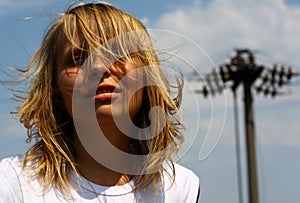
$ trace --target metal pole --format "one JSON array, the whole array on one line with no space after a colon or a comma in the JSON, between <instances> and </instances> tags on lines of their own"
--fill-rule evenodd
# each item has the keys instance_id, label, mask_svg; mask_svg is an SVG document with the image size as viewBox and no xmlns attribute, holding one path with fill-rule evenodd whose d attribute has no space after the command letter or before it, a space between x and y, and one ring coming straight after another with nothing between
<instances>
[{"instance_id":1,"label":"metal pole","mask_svg":"<svg viewBox=\"0 0 300 203\"><path fill-rule=\"evenodd\" d=\"M248 171L249 199L249 203L258 203L259 201L258 193L257 174L255 146L254 127L253 103L253 100L251 90L251 84L249 81L245 80L243 85L244 87L244 92L245 114L245 122L247 151L248 167Z\"/></svg>"},{"instance_id":2,"label":"metal pole","mask_svg":"<svg viewBox=\"0 0 300 203\"><path fill-rule=\"evenodd\" d=\"M238 108L237 99L236 90L233 90L234 109L234 116L235 132L236 144L235 142L236 148L237 174L238 192L238 197L239 203L243 203L243 194L242 179L242 175L241 171L242 167L241 162L241 158L240 153L241 155L240 148L240 136L239 131L238 112Z\"/></svg>"}]
</instances>

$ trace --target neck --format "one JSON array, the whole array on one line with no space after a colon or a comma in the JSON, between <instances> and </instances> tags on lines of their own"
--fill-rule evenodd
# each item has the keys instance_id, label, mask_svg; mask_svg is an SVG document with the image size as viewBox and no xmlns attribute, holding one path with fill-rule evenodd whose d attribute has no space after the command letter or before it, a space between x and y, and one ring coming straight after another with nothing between
<instances>
[{"instance_id":1,"label":"neck","mask_svg":"<svg viewBox=\"0 0 300 203\"><path fill-rule=\"evenodd\" d=\"M128 182L132 179L132 176L125 174L119 173L108 168L102 165L93 158L85 149L81 143L77 135L75 135L75 139L76 159L78 164L78 168L79 172L83 177L92 182L99 185L106 186L122 185ZM117 142L113 142L116 140L110 140L114 146L115 146L124 151L130 152L129 151L129 142L130 140L127 136L127 139L124 138ZM111 160L117 160L118 156L114 158L114 156L108 152L109 157L110 156Z\"/></svg>"}]
</instances>

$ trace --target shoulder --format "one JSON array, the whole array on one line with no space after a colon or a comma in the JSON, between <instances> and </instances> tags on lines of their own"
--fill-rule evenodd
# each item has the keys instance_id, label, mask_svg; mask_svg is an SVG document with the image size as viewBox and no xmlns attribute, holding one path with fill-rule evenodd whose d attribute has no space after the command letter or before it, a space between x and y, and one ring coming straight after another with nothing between
<instances>
[{"instance_id":1,"label":"shoulder","mask_svg":"<svg viewBox=\"0 0 300 203\"><path fill-rule=\"evenodd\" d=\"M165 194L166 202L185 202L190 203L188 202L195 203L197 200L197 198L199 190L200 185L198 176L191 170L183 166L178 164L174 164L175 174L175 178L173 183L172 180L169 176L171 174L165 174L164 176L165 188Z\"/></svg>"},{"instance_id":2,"label":"shoulder","mask_svg":"<svg viewBox=\"0 0 300 203\"><path fill-rule=\"evenodd\" d=\"M190 182L190 178L191 179L195 180L199 182L199 179L197 175L191 170L181 165L175 163L174 165L175 169L175 179L185 180L189 180Z\"/></svg>"},{"instance_id":3,"label":"shoulder","mask_svg":"<svg viewBox=\"0 0 300 203\"><path fill-rule=\"evenodd\" d=\"M175 180L174 184L179 185L178 187L184 188L189 188L190 191L195 191L193 192L198 193L199 183L199 179L197 175L191 170L183 166L178 164L174 164L175 170ZM188 189L184 189L186 190Z\"/></svg>"},{"instance_id":4,"label":"shoulder","mask_svg":"<svg viewBox=\"0 0 300 203\"><path fill-rule=\"evenodd\" d=\"M22 171L23 165L23 159L24 157L20 155L17 156L5 158L0 161L0 180L4 178L9 176L13 176L18 174Z\"/></svg>"},{"instance_id":5,"label":"shoulder","mask_svg":"<svg viewBox=\"0 0 300 203\"><path fill-rule=\"evenodd\" d=\"M16 157L11 157L3 159L0 162L0 190L1 202L2 200L6 202L18 202L22 200L22 194L20 180L20 175L22 172L23 161L23 157L21 156L14 156Z\"/></svg>"}]
</instances>

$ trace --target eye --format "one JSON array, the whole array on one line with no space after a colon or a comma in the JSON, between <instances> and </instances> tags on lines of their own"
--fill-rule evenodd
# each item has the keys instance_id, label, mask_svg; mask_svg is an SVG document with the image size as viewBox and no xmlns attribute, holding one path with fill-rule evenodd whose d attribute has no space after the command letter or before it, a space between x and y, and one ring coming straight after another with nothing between
<instances>
[{"instance_id":1,"label":"eye","mask_svg":"<svg viewBox=\"0 0 300 203\"><path fill-rule=\"evenodd\" d=\"M79 66L80 66L84 63L85 59L85 57L83 56L75 56L73 59L74 64L78 65Z\"/></svg>"},{"instance_id":2,"label":"eye","mask_svg":"<svg viewBox=\"0 0 300 203\"><path fill-rule=\"evenodd\" d=\"M82 65L84 62L86 58L87 57L85 57L82 55L76 55L72 57L71 56L67 63L68 66L75 66L79 67L82 66Z\"/></svg>"}]
</instances>

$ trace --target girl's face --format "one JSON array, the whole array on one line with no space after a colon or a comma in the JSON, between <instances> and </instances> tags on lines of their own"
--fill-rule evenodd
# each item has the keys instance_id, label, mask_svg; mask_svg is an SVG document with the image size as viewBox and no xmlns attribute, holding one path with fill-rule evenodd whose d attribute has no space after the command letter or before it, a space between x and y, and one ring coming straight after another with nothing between
<instances>
[{"instance_id":1,"label":"girl's face","mask_svg":"<svg viewBox=\"0 0 300 203\"><path fill-rule=\"evenodd\" d=\"M89 65L89 71L85 71L83 64L86 64L85 59L89 56L85 56L83 51L82 51L71 44L63 34L58 39L57 47L56 68L56 82L61 94L63 106L72 118L72 111L77 109L72 109L72 99L75 82L76 80L76 89L87 95L85 99L92 99L95 105L95 113L99 124L105 125L113 123L113 117L128 113L131 118L139 111L142 102L142 76L136 70L141 69L130 63L125 61L118 61L114 63L107 68L105 68L104 60L99 56L94 57L92 62ZM140 86L141 88L130 97L130 90L136 89L136 86ZM93 83L95 87L88 87L87 83L92 80L97 81ZM78 36L75 40L77 44L83 44L81 39ZM131 72L130 77L125 76ZM78 81L77 77L83 78ZM93 89L92 93L89 89Z\"/></svg>"}]
</instances>

